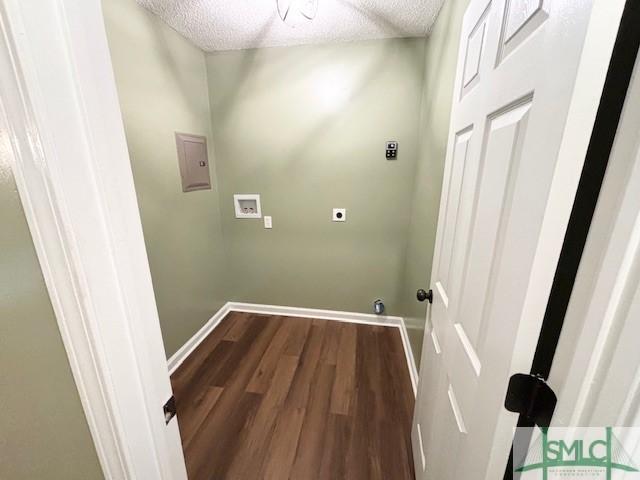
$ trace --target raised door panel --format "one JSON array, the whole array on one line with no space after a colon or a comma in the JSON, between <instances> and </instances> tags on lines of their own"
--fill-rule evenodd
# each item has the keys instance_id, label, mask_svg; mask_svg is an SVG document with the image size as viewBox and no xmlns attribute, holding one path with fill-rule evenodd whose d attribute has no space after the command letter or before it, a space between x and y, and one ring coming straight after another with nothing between
<instances>
[{"instance_id":1,"label":"raised door panel","mask_svg":"<svg viewBox=\"0 0 640 480\"><path fill-rule=\"evenodd\" d=\"M460 208L465 167L470 153L470 143L473 133L473 128L469 127L456 134L453 144L453 150L452 161L449 175L444 217L440 246L440 254L438 260L438 274L436 279L436 292L441 298L445 311L449 305L449 274Z\"/></svg>"},{"instance_id":2,"label":"raised door panel","mask_svg":"<svg viewBox=\"0 0 640 480\"><path fill-rule=\"evenodd\" d=\"M504 7L505 9L502 26L497 60L496 64L498 65L521 45L526 42L529 37L542 26L549 16L549 10L546 4L549 1L539 0L507 0Z\"/></svg>"},{"instance_id":3,"label":"raised door panel","mask_svg":"<svg viewBox=\"0 0 640 480\"><path fill-rule=\"evenodd\" d=\"M481 74L481 65L485 53L487 22L487 16L490 9L491 3L489 3L484 10L474 25L466 39L464 50L465 51L460 99L468 93L480 82Z\"/></svg>"},{"instance_id":4,"label":"raised door panel","mask_svg":"<svg viewBox=\"0 0 640 480\"><path fill-rule=\"evenodd\" d=\"M488 116L483 148L481 181L479 188L473 234L470 238L468 255L460 308L450 328L449 337L456 340L450 342L448 355L453 360L450 366L452 384L460 398L460 408L463 416L469 416L473 410L475 393L483 365L482 348L483 333L488 313L488 306L492 298L495 267L499 262L506 226L512 206L512 194L520 160L521 147L527 132L528 119L532 98L529 97Z\"/></svg>"},{"instance_id":5,"label":"raised door panel","mask_svg":"<svg viewBox=\"0 0 640 480\"><path fill-rule=\"evenodd\" d=\"M511 207L510 191L513 187L519 164L521 147L527 130L528 114L531 107L531 96L489 116L485 133L481 166L482 171L473 230L471 237L462 295L464 299L456 320L461 326L472 345L476 346L481 329L485 303L489 292L489 283L491 275L491 265L500 252L500 226Z\"/></svg>"},{"instance_id":6,"label":"raised door panel","mask_svg":"<svg viewBox=\"0 0 640 480\"><path fill-rule=\"evenodd\" d=\"M436 407L438 397L432 393L442 390L442 385L447 381L444 368L440 343L435 330L427 325L427 331L424 339L423 356L421 363L418 397L425 401L416 405L416 414L417 422L414 438L417 443L417 457L424 468L427 462L427 456L431 458L430 452L438 441L433 434L436 430L433 423L437 421L438 411Z\"/></svg>"},{"instance_id":7,"label":"raised door panel","mask_svg":"<svg viewBox=\"0 0 640 480\"><path fill-rule=\"evenodd\" d=\"M438 480L452 479L452 475L455 468L454 464L441 460L447 458L455 458L466 434L461 431L459 421L456 416L455 405L452 400L457 401L455 394L451 395L445 374L444 378L440 385L440 389L435 394L435 413L433 423L433 430L429 432L430 441L426 456L426 466L424 478Z\"/></svg>"}]
</instances>

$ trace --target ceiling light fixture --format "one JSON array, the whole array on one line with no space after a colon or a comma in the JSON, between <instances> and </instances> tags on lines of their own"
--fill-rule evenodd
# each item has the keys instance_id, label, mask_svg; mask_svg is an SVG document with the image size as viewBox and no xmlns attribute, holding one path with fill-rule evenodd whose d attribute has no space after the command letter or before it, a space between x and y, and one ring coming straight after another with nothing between
<instances>
[{"instance_id":1,"label":"ceiling light fixture","mask_svg":"<svg viewBox=\"0 0 640 480\"><path fill-rule=\"evenodd\" d=\"M276 0L278 13L282 21L290 27L294 28L298 25L307 21L312 21L316 16L318 8L318 0Z\"/></svg>"}]
</instances>

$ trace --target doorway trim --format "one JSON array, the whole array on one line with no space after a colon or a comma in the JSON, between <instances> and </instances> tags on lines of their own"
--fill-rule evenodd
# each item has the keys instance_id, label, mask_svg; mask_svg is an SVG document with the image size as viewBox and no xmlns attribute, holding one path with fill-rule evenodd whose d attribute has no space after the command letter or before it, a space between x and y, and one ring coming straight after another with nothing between
<instances>
[{"instance_id":1,"label":"doorway trim","mask_svg":"<svg viewBox=\"0 0 640 480\"><path fill-rule=\"evenodd\" d=\"M640 32L637 27L640 20L640 5L633 0L626 0L621 17L616 29L616 35L586 154L556 269L530 371L531 375L548 381L558 346L567 311L586 244L617 133L639 51L640 43ZM513 448L510 453L504 477L505 480L513 480ZM536 425L521 414L518 419L518 427L532 428Z\"/></svg>"},{"instance_id":2,"label":"doorway trim","mask_svg":"<svg viewBox=\"0 0 640 480\"><path fill-rule=\"evenodd\" d=\"M640 43L640 5L633 0L626 0L604 85L570 217L547 306L530 373L547 379L549 376L571 295L607 168L637 57Z\"/></svg>"},{"instance_id":3,"label":"doorway trim","mask_svg":"<svg viewBox=\"0 0 640 480\"><path fill-rule=\"evenodd\" d=\"M104 475L108 479L149 478L187 480L176 419L165 425L162 405L172 395L164 351L118 99L99 0L0 0L0 150L11 166L85 415Z\"/></svg>"}]
</instances>

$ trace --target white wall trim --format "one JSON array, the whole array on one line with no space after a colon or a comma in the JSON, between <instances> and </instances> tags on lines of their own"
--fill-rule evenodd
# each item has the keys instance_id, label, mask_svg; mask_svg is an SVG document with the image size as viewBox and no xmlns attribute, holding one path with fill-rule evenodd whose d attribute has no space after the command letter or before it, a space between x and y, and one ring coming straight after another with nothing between
<instances>
[{"instance_id":1,"label":"white wall trim","mask_svg":"<svg viewBox=\"0 0 640 480\"><path fill-rule=\"evenodd\" d=\"M200 344L220 323L227 315L231 311L229 308L230 303L226 303L204 324L202 328L195 333L186 343L169 358L168 363L169 375L173 374L184 361Z\"/></svg>"},{"instance_id":2,"label":"white wall trim","mask_svg":"<svg viewBox=\"0 0 640 480\"><path fill-rule=\"evenodd\" d=\"M400 333L403 344L404 349L408 367L411 379L414 396L417 396L417 389L419 376L418 369L415 362L414 352L413 352L409 337L408 332L404 318L402 320L400 327Z\"/></svg>"},{"instance_id":3,"label":"white wall trim","mask_svg":"<svg viewBox=\"0 0 640 480\"><path fill-rule=\"evenodd\" d=\"M10 6L0 4L0 20L3 36L0 40L0 148L9 160L52 305L79 395L105 478L128 478L130 470L126 450L121 447L123 432L110 395L110 386L102 371L104 354L99 344L92 345L91 338L94 328L89 319L91 314L88 302L81 301L84 279L75 269L76 257L70 232L65 226L64 211L59 210L54 199L55 194L48 175L44 141L38 134L38 123L30 101L28 89L21 66L17 64L19 55L12 36L20 27L17 19L10 20ZM58 241L46 241L55 235ZM45 166L40 172L39 165Z\"/></svg>"},{"instance_id":4,"label":"white wall trim","mask_svg":"<svg viewBox=\"0 0 640 480\"><path fill-rule=\"evenodd\" d=\"M402 317L369 314L330 310L286 306L233 302L228 303L230 311L232 311L282 316L312 318L326 320L342 321L351 323L355 323L375 325L394 326L399 327L402 323Z\"/></svg>"},{"instance_id":5,"label":"white wall trim","mask_svg":"<svg viewBox=\"0 0 640 480\"><path fill-rule=\"evenodd\" d=\"M380 316L372 314L308 308L234 302L228 302L213 315L209 321L173 355L168 359L168 367L171 375L197 347L220 323L229 312L240 312L316 319L373 325L395 327L399 329L414 393L415 396L417 390L418 374L405 323L403 317L393 316Z\"/></svg>"}]
</instances>

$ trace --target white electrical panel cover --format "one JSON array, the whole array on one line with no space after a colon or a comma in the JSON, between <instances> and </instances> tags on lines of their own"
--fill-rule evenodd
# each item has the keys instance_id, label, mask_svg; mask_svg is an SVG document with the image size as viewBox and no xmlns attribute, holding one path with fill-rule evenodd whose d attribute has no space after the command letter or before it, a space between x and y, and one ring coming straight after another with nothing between
<instances>
[{"instance_id":1,"label":"white electrical panel cover","mask_svg":"<svg viewBox=\"0 0 640 480\"><path fill-rule=\"evenodd\" d=\"M179 133L175 134L183 192L189 192L198 190L211 189L211 185L207 149L206 137L202 136Z\"/></svg>"}]
</instances>

